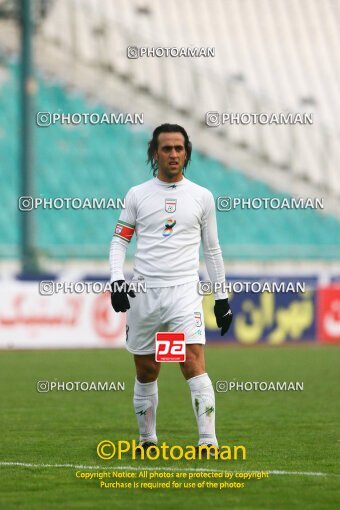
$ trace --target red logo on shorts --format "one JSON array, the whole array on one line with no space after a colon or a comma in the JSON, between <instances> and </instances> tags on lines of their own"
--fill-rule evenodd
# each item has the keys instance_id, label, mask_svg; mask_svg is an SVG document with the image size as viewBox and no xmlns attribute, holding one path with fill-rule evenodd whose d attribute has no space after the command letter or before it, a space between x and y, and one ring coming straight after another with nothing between
<instances>
[{"instance_id":1,"label":"red logo on shorts","mask_svg":"<svg viewBox=\"0 0 340 510\"><path fill-rule=\"evenodd\" d=\"M185 341L185 337L184 333L176 332L158 332L155 337L156 341L156 356L155 358L157 362L184 362L186 358Z\"/></svg>"}]
</instances>

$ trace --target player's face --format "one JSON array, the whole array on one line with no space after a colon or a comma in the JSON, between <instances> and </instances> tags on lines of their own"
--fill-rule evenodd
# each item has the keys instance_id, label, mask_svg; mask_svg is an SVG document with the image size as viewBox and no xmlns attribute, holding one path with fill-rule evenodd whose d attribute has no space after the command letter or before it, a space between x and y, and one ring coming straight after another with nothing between
<instances>
[{"instance_id":1,"label":"player's face","mask_svg":"<svg viewBox=\"0 0 340 510\"><path fill-rule=\"evenodd\" d=\"M176 133L161 133L158 138L158 148L154 158L158 161L158 178L165 181L174 182L181 180L182 176L183 167L185 163L187 154L186 153L184 144L185 142L183 134L174 132Z\"/></svg>"}]
</instances>

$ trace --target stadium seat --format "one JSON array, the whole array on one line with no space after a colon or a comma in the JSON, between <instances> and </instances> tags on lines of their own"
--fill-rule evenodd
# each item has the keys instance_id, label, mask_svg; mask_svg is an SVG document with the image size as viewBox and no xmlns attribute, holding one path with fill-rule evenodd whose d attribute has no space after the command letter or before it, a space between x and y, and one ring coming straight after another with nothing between
<instances>
[{"instance_id":1,"label":"stadium seat","mask_svg":"<svg viewBox=\"0 0 340 510\"><path fill-rule=\"evenodd\" d=\"M35 128L34 133L36 144L35 166L36 170L36 195L44 198L63 197L123 198L129 188L151 178L152 174L145 164L147 143L149 135L146 129L117 125L76 125L72 126L57 124L48 128ZM287 258L296 259L338 259L340 245L339 224L336 219L312 210L255 210L238 208L232 211L217 213L219 236L224 258L261 260ZM115 223L119 215L119 210L65 209L54 210L46 209L37 212L37 242L39 250L47 256L56 258L89 257L107 258L109 245ZM10 63L8 79L0 85L0 151L6 158L0 169L7 186L2 188L2 207L0 211L0 256L5 257L17 257L19 253L19 227L20 215L17 209L17 197L20 190L19 168L18 111L15 100L17 92L18 67L16 63ZM271 189L264 183L246 176L237 168L225 168L219 161L194 151L191 163L187 169L187 177L197 183L210 189L215 197L222 196L249 198L283 196ZM48 82L40 76L36 105L38 111L84 112L89 111L104 112L103 107L88 102L79 91L67 91L61 84ZM8 213L13 218L14 222L8 222Z\"/></svg>"}]
</instances>

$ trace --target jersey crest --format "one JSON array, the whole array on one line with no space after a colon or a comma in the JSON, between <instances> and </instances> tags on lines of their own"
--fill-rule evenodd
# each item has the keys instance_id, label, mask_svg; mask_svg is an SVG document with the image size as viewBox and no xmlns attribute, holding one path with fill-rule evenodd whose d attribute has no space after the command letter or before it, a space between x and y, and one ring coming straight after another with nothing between
<instances>
[{"instance_id":1,"label":"jersey crest","mask_svg":"<svg viewBox=\"0 0 340 510\"><path fill-rule=\"evenodd\" d=\"M165 199L165 211L168 213L172 213L176 211L176 209L177 199Z\"/></svg>"},{"instance_id":2,"label":"jersey crest","mask_svg":"<svg viewBox=\"0 0 340 510\"><path fill-rule=\"evenodd\" d=\"M202 326L202 322L201 313L199 312L194 312L195 323L197 327L198 327Z\"/></svg>"}]
</instances>

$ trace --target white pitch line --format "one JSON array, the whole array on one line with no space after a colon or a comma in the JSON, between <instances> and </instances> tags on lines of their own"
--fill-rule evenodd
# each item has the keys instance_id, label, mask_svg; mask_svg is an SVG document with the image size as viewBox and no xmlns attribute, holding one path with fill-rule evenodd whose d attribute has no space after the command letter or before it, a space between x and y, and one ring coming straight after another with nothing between
<instances>
[{"instance_id":1,"label":"white pitch line","mask_svg":"<svg viewBox=\"0 0 340 510\"><path fill-rule=\"evenodd\" d=\"M205 468L187 468L163 467L157 466L153 467L145 466L111 466L106 467L102 465L87 465L65 464L39 464L19 462L0 462L0 466L11 466L39 468L62 468L85 469L92 469L118 471L118 470L125 471L144 471L142 470L152 471L197 472L195 471L208 472L216 472L223 473L227 471L229 472L248 473L254 473L265 472L271 475L283 475L306 476L340 476L340 474L334 473L312 472L287 471L275 470L272 471L268 470L260 470L234 471L225 469L225 470Z\"/></svg>"}]
</instances>

